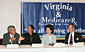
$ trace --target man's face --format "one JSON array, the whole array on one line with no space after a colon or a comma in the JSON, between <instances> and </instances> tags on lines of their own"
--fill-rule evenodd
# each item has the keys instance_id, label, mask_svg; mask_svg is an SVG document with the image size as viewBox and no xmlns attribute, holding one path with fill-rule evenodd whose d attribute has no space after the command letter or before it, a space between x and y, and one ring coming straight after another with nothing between
<instances>
[{"instance_id":1,"label":"man's face","mask_svg":"<svg viewBox=\"0 0 85 52\"><path fill-rule=\"evenodd\" d=\"M12 35L14 35L16 33L16 29L15 28L11 28L13 29L8 32Z\"/></svg>"},{"instance_id":2,"label":"man's face","mask_svg":"<svg viewBox=\"0 0 85 52\"><path fill-rule=\"evenodd\" d=\"M73 32L75 28L72 27L72 25L69 25L68 29L71 34Z\"/></svg>"},{"instance_id":3,"label":"man's face","mask_svg":"<svg viewBox=\"0 0 85 52\"><path fill-rule=\"evenodd\" d=\"M29 27L28 25L27 32L30 33L33 31L33 30L30 25Z\"/></svg>"}]
</instances>

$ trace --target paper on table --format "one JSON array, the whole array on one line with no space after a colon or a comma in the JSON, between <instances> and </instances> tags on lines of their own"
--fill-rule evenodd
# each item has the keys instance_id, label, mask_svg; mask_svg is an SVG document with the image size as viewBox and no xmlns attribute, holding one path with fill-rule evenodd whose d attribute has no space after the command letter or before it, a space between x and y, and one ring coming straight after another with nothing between
<instances>
[{"instance_id":1,"label":"paper on table","mask_svg":"<svg viewBox=\"0 0 85 52\"><path fill-rule=\"evenodd\" d=\"M19 45L17 44L7 44L7 48L19 48Z\"/></svg>"},{"instance_id":2,"label":"paper on table","mask_svg":"<svg viewBox=\"0 0 85 52\"><path fill-rule=\"evenodd\" d=\"M32 47L43 47L43 44L32 44Z\"/></svg>"},{"instance_id":3,"label":"paper on table","mask_svg":"<svg viewBox=\"0 0 85 52\"><path fill-rule=\"evenodd\" d=\"M65 44L61 43L58 43L54 44L54 47L65 47Z\"/></svg>"},{"instance_id":4,"label":"paper on table","mask_svg":"<svg viewBox=\"0 0 85 52\"><path fill-rule=\"evenodd\" d=\"M76 43L73 43L73 46L84 46L83 43L84 42L80 42Z\"/></svg>"}]
</instances>

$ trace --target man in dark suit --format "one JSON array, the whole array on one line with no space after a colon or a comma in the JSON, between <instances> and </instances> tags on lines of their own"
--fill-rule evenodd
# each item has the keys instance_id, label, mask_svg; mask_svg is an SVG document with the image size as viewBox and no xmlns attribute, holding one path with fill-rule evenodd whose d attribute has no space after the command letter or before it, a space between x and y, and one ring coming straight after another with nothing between
<instances>
[{"instance_id":1,"label":"man in dark suit","mask_svg":"<svg viewBox=\"0 0 85 52\"><path fill-rule=\"evenodd\" d=\"M17 33L16 34L16 30L14 26L10 25L7 29L8 29L8 33L6 33L3 35L3 39L2 43L3 45L12 44L18 44L19 42L20 41L25 39L23 37L19 37L21 36Z\"/></svg>"},{"instance_id":2,"label":"man in dark suit","mask_svg":"<svg viewBox=\"0 0 85 52\"><path fill-rule=\"evenodd\" d=\"M33 33L34 27L33 25L29 25L27 29L27 33L22 34L21 37L22 35L25 39L21 41L22 46L23 45L30 44L31 45L33 43L41 43L39 36L37 33Z\"/></svg>"},{"instance_id":3,"label":"man in dark suit","mask_svg":"<svg viewBox=\"0 0 85 52\"><path fill-rule=\"evenodd\" d=\"M83 42L82 35L81 33L75 32L74 33L75 25L73 24L69 24L68 28L69 32L69 33L65 35L65 44L71 44L81 42Z\"/></svg>"}]
</instances>

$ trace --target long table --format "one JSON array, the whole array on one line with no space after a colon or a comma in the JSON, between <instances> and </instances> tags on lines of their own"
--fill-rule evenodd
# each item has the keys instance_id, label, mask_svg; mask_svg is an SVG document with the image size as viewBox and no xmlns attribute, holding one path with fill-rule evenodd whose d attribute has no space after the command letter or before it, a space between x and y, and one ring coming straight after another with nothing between
<instances>
[{"instance_id":1,"label":"long table","mask_svg":"<svg viewBox=\"0 0 85 52\"><path fill-rule=\"evenodd\" d=\"M85 46L70 46L60 47L56 47L45 45L43 46L45 47L32 47L29 45L22 45L18 47L20 48L8 48L4 46L0 45L0 52L85 52Z\"/></svg>"}]
</instances>

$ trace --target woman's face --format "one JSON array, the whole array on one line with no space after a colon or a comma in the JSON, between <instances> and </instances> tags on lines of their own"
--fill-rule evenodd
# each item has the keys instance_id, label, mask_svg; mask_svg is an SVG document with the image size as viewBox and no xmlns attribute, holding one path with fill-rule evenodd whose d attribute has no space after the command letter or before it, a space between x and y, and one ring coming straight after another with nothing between
<instances>
[{"instance_id":1,"label":"woman's face","mask_svg":"<svg viewBox=\"0 0 85 52\"><path fill-rule=\"evenodd\" d=\"M49 34L53 31L52 30L51 31L49 27L46 28L46 33Z\"/></svg>"}]
</instances>

